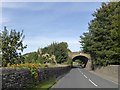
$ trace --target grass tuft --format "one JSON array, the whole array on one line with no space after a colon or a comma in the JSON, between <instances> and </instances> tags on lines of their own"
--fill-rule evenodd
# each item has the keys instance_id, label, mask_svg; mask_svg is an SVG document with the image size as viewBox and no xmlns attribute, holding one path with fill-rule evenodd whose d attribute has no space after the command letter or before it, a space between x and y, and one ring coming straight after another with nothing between
<instances>
[{"instance_id":1,"label":"grass tuft","mask_svg":"<svg viewBox=\"0 0 120 90\"><path fill-rule=\"evenodd\" d=\"M25 90L48 90L56 83L56 79L55 78L51 78L45 81L43 81L36 85L34 85L24 89Z\"/></svg>"}]
</instances>

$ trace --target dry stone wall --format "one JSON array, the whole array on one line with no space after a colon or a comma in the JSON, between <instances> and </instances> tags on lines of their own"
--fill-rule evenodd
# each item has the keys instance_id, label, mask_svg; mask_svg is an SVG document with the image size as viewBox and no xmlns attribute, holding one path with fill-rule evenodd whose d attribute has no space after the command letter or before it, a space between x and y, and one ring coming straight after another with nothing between
<instances>
[{"instance_id":1,"label":"dry stone wall","mask_svg":"<svg viewBox=\"0 0 120 90\"><path fill-rule=\"evenodd\" d=\"M24 69L22 68L18 68L12 69L14 68L8 68L10 69L3 68L2 71L2 76L1 74L2 78L2 90L16 89L19 90L23 88L33 84L35 83L33 78L29 69L25 68ZM64 74L70 71L71 67L67 66L65 67L59 67L43 68L38 68L39 73L38 74L38 81L41 81L46 80L52 77L55 77L56 78L63 74Z\"/></svg>"}]
</instances>

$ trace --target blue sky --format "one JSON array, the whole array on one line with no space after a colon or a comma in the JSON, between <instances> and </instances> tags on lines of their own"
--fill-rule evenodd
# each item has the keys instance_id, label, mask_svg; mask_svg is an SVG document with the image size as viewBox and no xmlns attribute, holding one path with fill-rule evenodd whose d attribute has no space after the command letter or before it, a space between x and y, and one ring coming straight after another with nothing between
<instances>
[{"instance_id":1,"label":"blue sky","mask_svg":"<svg viewBox=\"0 0 120 90\"><path fill-rule=\"evenodd\" d=\"M92 13L101 6L101 2L58 2L21 2L19 3L15 2L7 3L9 2L4 3L6 2L2 3L2 27L0 27L1 28L3 28L3 26L7 26L8 29L17 29L15 30L20 31L24 30L25 37L24 42L24 44L27 44L28 46L26 50L24 50L24 53L29 52L35 51L39 48L42 48L54 42L67 42L69 47L72 51L80 51L80 44L79 42L80 38L79 38L83 33L88 31L88 24L93 18Z\"/></svg>"}]
</instances>

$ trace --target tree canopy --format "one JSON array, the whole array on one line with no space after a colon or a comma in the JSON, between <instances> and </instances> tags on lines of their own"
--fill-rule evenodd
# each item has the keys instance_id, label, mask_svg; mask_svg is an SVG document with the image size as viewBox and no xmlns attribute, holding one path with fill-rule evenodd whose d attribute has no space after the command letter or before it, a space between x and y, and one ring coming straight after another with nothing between
<instances>
[{"instance_id":1,"label":"tree canopy","mask_svg":"<svg viewBox=\"0 0 120 90\"><path fill-rule=\"evenodd\" d=\"M23 56L24 56L26 64L27 63L50 63L54 64L67 62L67 63L71 62L69 61L70 59L68 55L69 50L70 51L68 48L68 44L66 42L62 42L60 43L53 43L43 48L39 48L37 51L24 54Z\"/></svg>"},{"instance_id":2,"label":"tree canopy","mask_svg":"<svg viewBox=\"0 0 120 90\"><path fill-rule=\"evenodd\" d=\"M62 42L60 43L53 43L47 47L46 47L42 49L42 53L47 53L51 55L55 55L57 63L62 63L68 60L68 53L69 49L68 48L68 44L66 42Z\"/></svg>"},{"instance_id":3,"label":"tree canopy","mask_svg":"<svg viewBox=\"0 0 120 90\"><path fill-rule=\"evenodd\" d=\"M23 43L22 43L25 36L23 34L23 30L22 33L18 32L15 30L7 30L7 29L5 26L4 29L1 34L1 39L0 39L2 43L0 46L1 46L2 56L2 66L7 66L8 62L10 64L15 64L19 63L24 62L23 59L22 54L21 56L21 52L23 52L23 50L28 46L24 46Z\"/></svg>"},{"instance_id":4,"label":"tree canopy","mask_svg":"<svg viewBox=\"0 0 120 90\"><path fill-rule=\"evenodd\" d=\"M115 64L120 64L120 32L119 27L120 25L118 19L120 15L120 2L111 2L107 3L102 3L101 7L98 9L92 14L94 18L89 24L89 32L85 33L81 36L80 37L81 41L80 42L82 46L84 52L90 53L94 64L102 65Z\"/></svg>"}]
</instances>

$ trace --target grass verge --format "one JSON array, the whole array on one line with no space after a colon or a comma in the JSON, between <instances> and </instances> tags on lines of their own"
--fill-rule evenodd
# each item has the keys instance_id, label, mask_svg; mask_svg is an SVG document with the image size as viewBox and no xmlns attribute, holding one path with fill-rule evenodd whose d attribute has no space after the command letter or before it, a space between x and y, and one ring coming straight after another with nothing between
<instances>
[{"instance_id":1,"label":"grass verge","mask_svg":"<svg viewBox=\"0 0 120 90\"><path fill-rule=\"evenodd\" d=\"M45 81L43 81L39 83L36 85L34 85L24 89L25 90L48 90L56 83L56 79L55 78L51 78Z\"/></svg>"}]
</instances>

